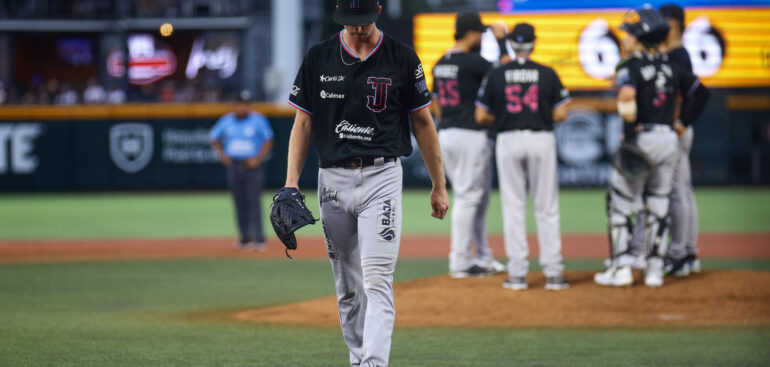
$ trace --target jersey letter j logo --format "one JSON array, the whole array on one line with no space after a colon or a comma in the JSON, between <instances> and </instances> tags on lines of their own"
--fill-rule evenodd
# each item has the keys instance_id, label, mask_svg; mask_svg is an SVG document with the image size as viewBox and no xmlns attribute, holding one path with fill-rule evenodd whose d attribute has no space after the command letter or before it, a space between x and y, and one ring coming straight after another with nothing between
<instances>
[{"instance_id":1,"label":"jersey letter j logo","mask_svg":"<svg viewBox=\"0 0 770 367\"><path fill-rule=\"evenodd\" d=\"M374 112L378 113L383 111L386 107L387 99L387 92L388 86L392 84L392 80L389 78L372 77L368 77L367 83L371 85L375 92L373 96L367 96L367 107Z\"/></svg>"}]
</instances>

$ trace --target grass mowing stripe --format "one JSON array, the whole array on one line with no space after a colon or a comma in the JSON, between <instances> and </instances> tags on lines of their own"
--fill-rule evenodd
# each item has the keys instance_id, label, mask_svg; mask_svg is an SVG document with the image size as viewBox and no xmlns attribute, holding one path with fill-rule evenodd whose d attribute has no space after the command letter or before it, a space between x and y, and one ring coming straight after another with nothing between
<instances>
[{"instance_id":1,"label":"grass mowing stripe","mask_svg":"<svg viewBox=\"0 0 770 367\"><path fill-rule=\"evenodd\" d=\"M77 194L0 194L0 240L22 239L121 238L157 238L223 236L235 236L234 213L231 200L226 192L205 192L201 193L119 193ZM699 207L699 225L701 232L769 232L770 226L765 219L770 217L770 206L756 204L770 202L770 188L700 188L696 190ZM560 191L561 227L564 233L605 233L604 190L564 190ZM429 216L428 192L424 190L406 190L404 194L403 234L449 234L450 220L439 221ZM503 229L499 193L494 191L488 214L488 231L499 235ZM318 206L314 191L305 190L309 206L317 215ZM299 235L320 235L321 226L309 226L300 230ZM531 202L528 211L527 229L532 234L535 229ZM272 196L267 192L263 198L264 208L268 207ZM267 222L266 233L272 233Z\"/></svg>"}]
</instances>

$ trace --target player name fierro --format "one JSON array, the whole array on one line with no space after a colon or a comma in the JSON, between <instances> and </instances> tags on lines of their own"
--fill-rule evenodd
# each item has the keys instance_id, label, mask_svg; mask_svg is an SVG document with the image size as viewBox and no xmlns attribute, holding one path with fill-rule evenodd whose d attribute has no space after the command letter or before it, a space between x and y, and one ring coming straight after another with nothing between
<instances>
[{"instance_id":1,"label":"player name fierro","mask_svg":"<svg viewBox=\"0 0 770 367\"><path fill-rule=\"evenodd\" d=\"M509 70L505 71L505 77L506 83L537 83L539 79L539 74L538 70L534 69L518 69L514 70Z\"/></svg>"}]
</instances>

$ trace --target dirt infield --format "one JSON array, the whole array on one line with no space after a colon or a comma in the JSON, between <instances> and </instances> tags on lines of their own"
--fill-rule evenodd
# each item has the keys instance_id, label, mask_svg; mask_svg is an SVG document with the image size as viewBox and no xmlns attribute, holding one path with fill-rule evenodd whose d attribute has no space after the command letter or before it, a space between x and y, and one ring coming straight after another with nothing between
<instances>
[{"instance_id":1,"label":"dirt infield","mask_svg":"<svg viewBox=\"0 0 770 367\"><path fill-rule=\"evenodd\" d=\"M513 327L546 326L624 326L770 324L770 272L727 270L714 270L681 279L666 278L666 285L657 289L650 289L642 285L641 274L636 274L637 284L628 288L611 288L595 285L590 272L567 272L566 276L571 283L571 289L557 292L543 290L545 280L541 275L531 274L529 280L531 289L524 291L512 291L501 287L505 275L476 279L451 279L447 276L430 277L396 284L394 288L397 311L396 325L401 326ZM233 315L236 319L251 322L327 325L339 325L339 320L334 296L287 305L243 311Z\"/></svg>"},{"instance_id":2,"label":"dirt infield","mask_svg":"<svg viewBox=\"0 0 770 367\"><path fill-rule=\"evenodd\" d=\"M193 239L131 239L109 240L54 240L32 241L0 241L0 262L35 262L80 261L124 259L141 259L207 257L223 258L280 258L285 256L282 243L273 238L269 243L269 250L263 253L239 251L232 247L232 239L222 238L195 238ZM700 256L704 258L770 258L770 232L760 234L701 234L699 240ZM569 234L563 236L563 253L566 258L591 258L598 259L608 256L608 245L606 235L592 234ZM449 250L449 239L445 236L407 236L402 239L400 258L445 258ZM321 258L326 256L325 246L320 236L299 238L300 249L291 253L296 258ZM499 235L490 237L491 248L498 257L504 257L503 240ZM535 236L528 236L532 248L531 256L536 257L538 253Z\"/></svg>"},{"instance_id":3,"label":"dirt infield","mask_svg":"<svg viewBox=\"0 0 770 367\"><path fill-rule=\"evenodd\" d=\"M529 280L531 289L523 292L510 291L502 288L503 275L480 279L453 280L444 275L395 284L398 326L611 326L770 324L770 272L714 270L682 279L666 279L666 285L659 289L648 289L642 285L621 289L599 287L592 282L592 272L566 272L572 287L563 292L548 292L543 289L544 280L540 273L531 273ZM0 241L0 263L189 258L280 258L285 256L282 244L273 239L266 253L238 251L232 245L232 238L198 238L191 239L58 240L42 241ZM245 311L230 316L246 322L339 325L334 297L327 297L298 303ZM702 234L699 239L700 256L704 258L770 258L770 233L757 234ZM400 253L400 258L445 258L450 250L447 236L408 236L403 238ZM607 256L608 248L606 235L579 235L563 235L563 253L566 258L588 258L599 259ZM291 253L297 258L326 258L326 249L320 237L300 238L300 250ZM504 257L502 236L491 236L490 241L496 256ZM529 236L533 257L537 256L536 238ZM642 277L636 273L639 284Z\"/></svg>"}]
</instances>

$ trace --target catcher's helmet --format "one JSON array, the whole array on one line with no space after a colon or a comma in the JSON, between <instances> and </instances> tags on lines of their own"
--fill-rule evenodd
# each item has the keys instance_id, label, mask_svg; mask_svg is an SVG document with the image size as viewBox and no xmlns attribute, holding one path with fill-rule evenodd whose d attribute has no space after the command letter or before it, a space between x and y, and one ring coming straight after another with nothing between
<instances>
[{"instance_id":1,"label":"catcher's helmet","mask_svg":"<svg viewBox=\"0 0 770 367\"><path fill-rule=\"evenodd\" d=\"M641 8L629 11L624 17L623 23L621 24L620 29L634 36L646 47L655 47L667 38L669 30L669 25L665 18L656 10L650 6L646 6Z\"/></svg>"}]
</instances>

